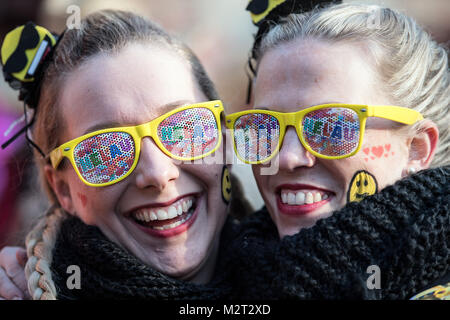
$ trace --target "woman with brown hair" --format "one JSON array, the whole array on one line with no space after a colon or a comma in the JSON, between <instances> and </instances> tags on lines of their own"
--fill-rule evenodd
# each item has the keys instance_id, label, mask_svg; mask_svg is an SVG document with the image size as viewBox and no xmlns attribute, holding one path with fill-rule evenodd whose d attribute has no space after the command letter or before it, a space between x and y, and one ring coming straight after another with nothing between
<instances>
[{"instance_id":1,"label":"woman with brown hair","mask_svg":"<svg viewBox=\"0 0 450 320\"><path fill-rule=\"evenodd\" d=\"M219 247L228 241L226 237L219 239L224 225L232 228L226 213L231 191L222 187L229 177L228 169L223 163L221 120L223 107L210 80L198 60L189 48L151 22L133 13L105 10L90 15L83 19L79 29L66 30L57 43L43 28L28 24L5 39L2 60L5 70L12 70L9 80L14 81L20 74L15 67L19 62L13 48L32 47L28 42L34 36L53 45L51 55L34 79L38 87L24 101L36 111L31 140L36 148L35 158L52 206L26 239L28 258L26 269L29 293L33 299L130 298L168 298L177 299L220 298L230 294L230 286L224 281L226 277L224 257L219 256ZM72 290L66 284L69 266L76 266L80 272L81 288ZM4 286L7 279L3 270L0 281Z\"/></svg>"}]
</instances>

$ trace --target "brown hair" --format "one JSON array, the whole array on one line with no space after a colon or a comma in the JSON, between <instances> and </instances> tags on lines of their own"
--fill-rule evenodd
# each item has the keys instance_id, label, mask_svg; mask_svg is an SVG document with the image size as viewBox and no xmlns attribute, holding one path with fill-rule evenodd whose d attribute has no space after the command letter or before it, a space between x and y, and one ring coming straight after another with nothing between
<instances>
[{"instance_id":1,"label":"brown hair","mask_svg":"<svg viewBox=\"0 0 450 320\"><path fill-rule=\"evenodd\" d=\"M154 23L134 13L116 10L102 10L88 16L82 20L80 28L67 30L56 49L52 60L47 68L43 77L39 103L37 108L36 119L33 129L33 137L35 142L42 150L46 154L62 143L59 139L59 133L64 124L58 107L60 95L66 77L85 61L95 55L101 53L116 53L131 43L150 43L161 46L174 51L187 61L192 69L193 74L200 88L209 100L217 100L218 96L213 84L196 56L184 43L167 33ZM37 152L35 153L36 163L41 175L41 180L52 203L57 203L56 197L43 175L43 167L47 163Z\"/></svg>"}]
</instances>

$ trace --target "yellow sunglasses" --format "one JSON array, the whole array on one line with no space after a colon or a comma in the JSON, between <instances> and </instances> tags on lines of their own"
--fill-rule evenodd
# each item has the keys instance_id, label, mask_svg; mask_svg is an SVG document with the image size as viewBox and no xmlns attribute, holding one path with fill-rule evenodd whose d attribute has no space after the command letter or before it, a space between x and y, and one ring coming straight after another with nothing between
<instances>
[{"instance_id":1,"label":"yellow sunglasses","mask_svg":"<svg viewBox=\"0 0 450 320\"><path fill-rule=\"evenodd\" d=\"M216 151L220 145L222 138L220 116L224 109L221 101L217 100L179 107L149 122L140 125L99 130L82 136L67 142L54 149L49 155L52 166L56 169L64 157L68 158L81 180L87 185L98 187L114 184L124 179L132 173L139 160L141 140L144 137L151 137L162 151L171 158L184 161L191 161L205 157Z\"/></svg>"},{"instance_id":2,"label":"yellow sunglasses","mask_svg":"<svg viewBox=\"0 0 450 320\"><path fill-rule=\"evenodd\" d=\"M419 112L409 108L394 106L383 106L359 105L336 103L315 106L291 113L286 113L264 110L250 110L231 114L226 117L226 126L231 132L235 153L240 160L249 164L258 164L266 162L273 158L279 150L283 141L287 126L295 127L299 140L308 152L319 158L330 159L339 159L349 157L355 154L361 149L367 117L378 117L410 125L424 118Z\"/></svg>"}]
</instances>

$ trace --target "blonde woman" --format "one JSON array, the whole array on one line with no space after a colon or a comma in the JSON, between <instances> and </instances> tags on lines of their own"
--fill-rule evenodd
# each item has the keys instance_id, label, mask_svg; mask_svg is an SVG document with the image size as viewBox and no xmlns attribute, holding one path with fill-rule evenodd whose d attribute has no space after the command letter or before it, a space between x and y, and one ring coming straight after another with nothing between
<instances>
[{"instance_id":1,"label":"blonde woman","mask_svg":"<svg viewBox=\"0 0 450 320\"><path fill-rule=\"evenodd\" d=\"M447 286L450 261L450 192L449 173L450 153L449 72L446 50L435 42L410 18L391 9L364 5L334 5L304 13L288 15L300 2L286 1L266 16L266 23L259 21L260 28L253 51L254 67L252 109L227 116L227 125L232 131L237 156L251 165L266 206L242 226L242 234L230 250L235 250L238 274L247 280L239 282L244 295L251 298L287 298L320 299L358 298L407 299L435 285Z\"/></svg>"}]
</instances>

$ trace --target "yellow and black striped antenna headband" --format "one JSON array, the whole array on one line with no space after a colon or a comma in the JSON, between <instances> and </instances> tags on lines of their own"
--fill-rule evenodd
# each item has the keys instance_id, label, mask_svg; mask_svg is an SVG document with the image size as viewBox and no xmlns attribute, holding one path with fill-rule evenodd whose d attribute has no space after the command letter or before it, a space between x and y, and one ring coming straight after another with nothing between
<instances>
[{"instance_id":1,"label":"yellow and black striped antenna headband","mask_svg":"<svg viewBox=\"0 0 450 320\"><path fill-rule=\"evenodd\" d=\"M35 109L38 105L41 81L47 65L52 56L54 51L62 36L58 37L43 27L37 25L32 22L29 22L24 25L18 27L7 33L3 41L0 51L0 60L5 81L14 89L19 91L19 100L24 101L25 126L13 135L9 140L2 144L2 149L6 148L8 145L24 132L29 143L44 155L40 148L28 137L27 130L33 123L36 112L33 112L33 118L28 122L26 118L26 106Z\"/></svg>"}]
</instances>

